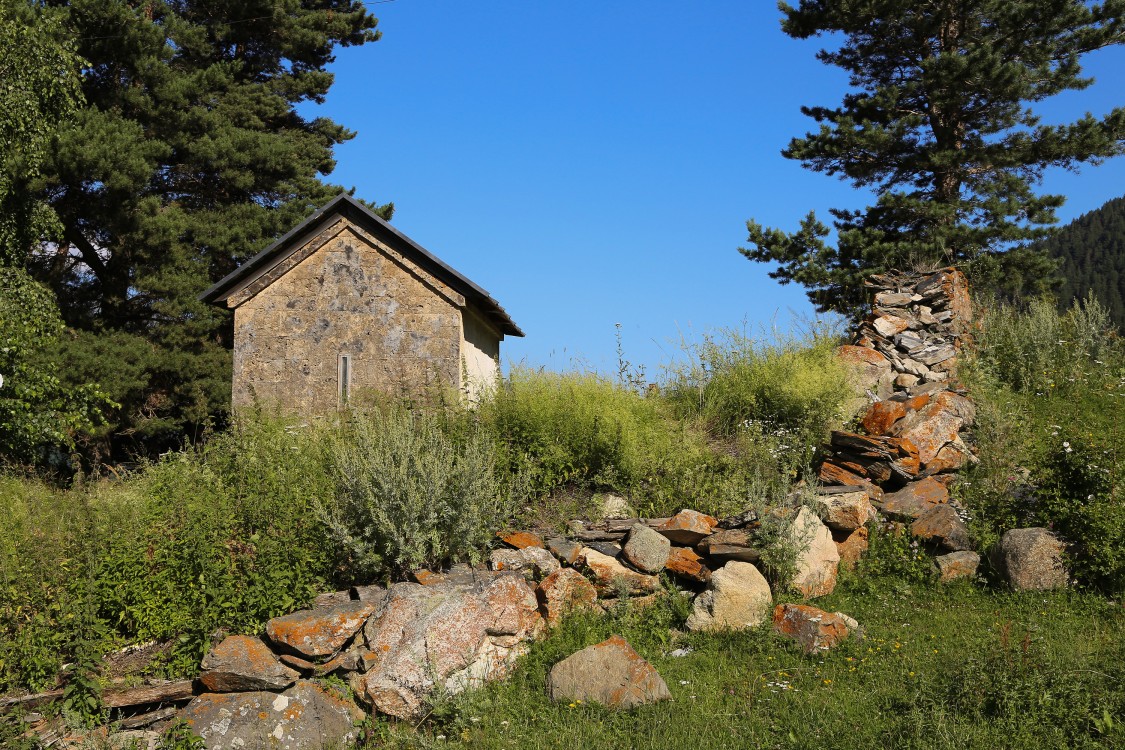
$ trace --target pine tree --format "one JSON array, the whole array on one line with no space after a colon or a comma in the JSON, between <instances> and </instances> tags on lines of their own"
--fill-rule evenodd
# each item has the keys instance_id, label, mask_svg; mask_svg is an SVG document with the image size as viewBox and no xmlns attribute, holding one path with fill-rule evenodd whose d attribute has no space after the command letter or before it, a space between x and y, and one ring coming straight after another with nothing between
<instances>
[{"instance_id":1,"label":"pine tree","mask_svg":"<svg viewBox=\"0 0 1125 750\"><path fill-rule=\"evenodd\" d=\"M115 416L118 433L132 435L156 450L175 442L230 405L230 315L196 301L197 294L341 190L319 180L334 168L333 147L355 135L327 118L305 118L295 109L300 102L323 102L334 77L325 69L337 45L358 45L377 40L376 21L359 0L84 0L56 4L88 62L81 87L87 103L73 124L61 128L34 191L56 210L64 229L60 242L44 245L29 260L33 273L56 291L66 323L76 331L55 354L61 373L77 382L102 382L122 408Z\"/></svg>"},{"instance_id":2,"label":"pine tree","mask_svg":"<svg viewBox=\"0 0 1125 750\"><path fill-rule=\"evenodd\" d=\"M826 242L831 230L811 212L794 234L747 222L750 246L740 251L752 260L777 263L772 278L803 284L819 309L856 313L865 301L863 278L884 269L964 264L978 284L1016 290L1049 275L1053 266L1043 253L1022 244L1046 235L1064 198L1033 192L1046 167L1096 163L1125 151L1125 108L1117 108L1101 119L1088 114L1068 125L1043 125L1028 106L1064 91L1088 87L1093 80L1083 77L1079 59L1087 52L1125 41L1125 0L1092 3L1081 0L802 0L796 8L781 2L783 32L798 39L840 34L840 48L820 50L818 59L848 71L852 88L838 107L808 106L801 110L820 124L819 130L793 139L782 154L815 171L837 176L878 195L874 204L862 210L832 209L836 245Z\"/></svg>"},{"instance_id":3,"label":"pine tree","mask_svg":"<svg viewBox=\"0 0 1125 750\"><path fill-rule=\"evenodd\" d=\"M1125 197L1109 201L1099 208L1082 215L1039 244L1039 248L1058 262L1063 281L1058 291L1058 300L1061 310L1069 309L1075 301L1085 299L1090 292L1107 308L1113 321L1120 329L1125 330Z\"/></svg>"}]
</instances>

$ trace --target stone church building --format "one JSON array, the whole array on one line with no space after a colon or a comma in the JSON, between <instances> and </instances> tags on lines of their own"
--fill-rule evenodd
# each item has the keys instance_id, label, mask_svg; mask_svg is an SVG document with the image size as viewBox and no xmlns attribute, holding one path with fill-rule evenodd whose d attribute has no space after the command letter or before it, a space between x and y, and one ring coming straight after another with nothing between
<instances>
[{"instance_id":1,"label":"stone church building","mask_svg":"<svg viewBox=\"0 0 1125 750\"><path fill-rule=\"evenodd\" d=\"M454 387L472 399L491 386L498 374L499 346L504 337L525 335L501 306L485 291L346 194L341 194L284 236L200 295L201 300L234 309L234 336L232 405L235 410L258 403L309 415L326 414L376 391L401 395L416 395L436 386Z\"/></svg>"}]
</instances>

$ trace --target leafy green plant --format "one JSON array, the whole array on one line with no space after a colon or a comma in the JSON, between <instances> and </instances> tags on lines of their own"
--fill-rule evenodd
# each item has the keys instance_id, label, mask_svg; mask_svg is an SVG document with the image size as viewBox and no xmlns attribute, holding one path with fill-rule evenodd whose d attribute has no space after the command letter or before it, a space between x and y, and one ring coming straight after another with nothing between
<instances>
[{"instance_id":1,"label":"leafy green plant","mask_svg":"<svg viewBox=\"0 0 1125 750\"><path fill-rule=\"evenodd\" d=\"M190 725L182 719L176 719L167 727L161 735L158 746L158 750L202 750L206 746L203 738L195 734Z\"/></svg>"},{"instance_id":2,"label":"leafy green plant","mask_svg":"<svg viewBox=\"0 0 1125 750\"><path fill-rule=\"evenodd\" d=\"M0 459L29 462L42 461L46 450L53 447L66 449L73 446L75 432L89 430L102 421L102 409L115 406L96 386L65 387L42 361L43 354L62 334L64 327L51 292L17 268L0 268Z\"/></svg>"}]
</instances>

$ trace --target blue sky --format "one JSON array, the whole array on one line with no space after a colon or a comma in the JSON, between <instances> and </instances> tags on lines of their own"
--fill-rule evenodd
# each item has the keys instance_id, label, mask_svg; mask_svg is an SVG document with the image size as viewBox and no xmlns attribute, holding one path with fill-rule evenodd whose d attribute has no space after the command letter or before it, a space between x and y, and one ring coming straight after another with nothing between
<instances>
[{"instance_id":1,"label":"blue sky","mask_svg":"<svg viewBox=\"0 0 1125 750\"><path fill-rule=\"evenodd\" d=\"M836 104L847 87L845 75L814 60L818 41L795 41L780 33L778 12L770 0L702 0L698 2L540 2L536 0L396 0L368 5L380 19L382 41L341 51L331 68L337 78L325 104L306 111L331 117L359 134L337 149L338 169L328 178L369 200L396 202L394 225L486 289L506 308L528 337L504 341L504 360L563 370L576 362L611 374L617 370L616 324L628 359L655 379L661 366L680 356L678 342L717 328L789 324L793 318L813 315L800 286L782 286L738 253L748 218L790 230L812 208L826 218L828 206L862 207L869 197L834 179L807 171L778 154L791 138L811 128L801 104ZM1047 121L1067 121L1089 110L1097 115L1125 102L1125 49L1113 49L1087 57L1085 69L1099 80L1090 90L1065 93L1040 109ZM1125 193L1125 158L1074 173L1050 172L1043 188L1069 196L1060 216L1063 222Z\"/></svg>"}]
</instances>

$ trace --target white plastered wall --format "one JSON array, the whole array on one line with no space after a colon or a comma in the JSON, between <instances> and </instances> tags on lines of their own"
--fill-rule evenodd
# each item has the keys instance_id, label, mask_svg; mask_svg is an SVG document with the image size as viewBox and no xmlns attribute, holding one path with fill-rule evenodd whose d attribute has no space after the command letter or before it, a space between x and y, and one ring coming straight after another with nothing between
<instances>
[{"instance_id":1,"label":"white plastered wall","mask_svg":"<svg viewBox=\"0 0 1125 750\"><path fill-rule=\"evenodd\" d=\"M461 348L462 370L462 391L470 403L477 403L495 388L499 374L499 347L502 335L468 308L462 308L462 341Z\"/></svg>"}]
</instances>

